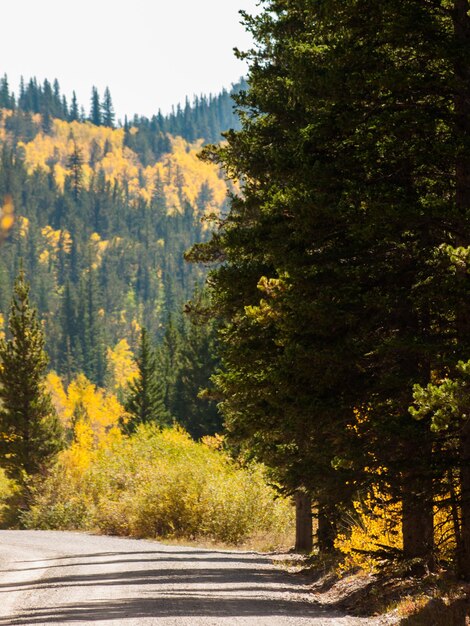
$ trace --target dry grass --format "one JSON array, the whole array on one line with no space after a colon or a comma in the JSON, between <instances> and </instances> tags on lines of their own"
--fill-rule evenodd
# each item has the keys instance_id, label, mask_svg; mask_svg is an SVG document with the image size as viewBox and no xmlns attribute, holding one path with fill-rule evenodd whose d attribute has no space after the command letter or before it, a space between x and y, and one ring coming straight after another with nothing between
<instances>
[{"instance_id":1,"label":"dry grass","mask_svg":"<svg viewBox=\"0 0 470 626\"><path fill-rule=\"evenodd\" d=\"M291 549L294 542L294 533L291 528L290 531L273 539L272 533L266 532L262 532L256 533L244 541L237 543L222 542L205 537L183 538L161 538L162 542L168 545L183 546L212 550L232 550L254 552L272 553L274 558L280 561L281 566L284 559L290 559L288 554Z\"/></svg>"}]
</instances>

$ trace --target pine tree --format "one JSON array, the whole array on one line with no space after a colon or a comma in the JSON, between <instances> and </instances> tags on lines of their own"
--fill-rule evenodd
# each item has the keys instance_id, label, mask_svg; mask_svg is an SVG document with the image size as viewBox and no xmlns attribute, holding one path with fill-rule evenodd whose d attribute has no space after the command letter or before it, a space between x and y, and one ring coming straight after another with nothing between
<instances>
[{"instance_id":1,"label":"pine tree","mask_svg":"<svg viewBox=\"0 0 470 626\"><path fill-rule=\"evenodd\" d=\"M255 64L250 76L251 92L245 101L239 96L240 109L248 106L253 113L252 119L245 117L241 132L227 134L228 145L210 153L209 157L226 166L234 178L245 176L244 197L232 198L232 207L224 226L202 250L201 260L226 261L211 277L215 311L225 317L226 326L222 334L222 371L214 378L224 399L221 405L231 437L270 466L288 493L306 493L317 500L320 512L319 526L332 529L319 535L321 549L333 548L335 519L340 505L350 498L349 481L343 472L334 470L332 463L341 454L342 434L352 414L353 400L339 391L341 385L353 389L354 372L349 362L337 356L347 353L345 342L328 340L328 329L319 328L319 323L341 322L337 338L343 340L341 317L336 311L323 312L322 308L331 298L331 292L315 307L320 289L315 285L316 293L304 293L314 272L312 248L317 237L307 226L302 233L302 216L293 213L309 198L308 176L303 191L301 164L304 155L298 142L303 124L308 125L301 108L284 106L291 96L285 92L284 74L290 66L283 57L302 34L305 24L288 13L286 17L289 28L279 19L279 32L274 32L277 22L265 15L251 25L263 42L273 40L279 42L269 63ZM303 536L296 544L308 549L311 539ZM299 82L292 88L300 92L307 87ZM288 272L297 271L296 283L289 278ZM310 242L304 251L304 238ZM294 179L296 166L300 175ZM279 81L271 83L277 73ZM310 199L309 211L314 210ZM285 265L292 259L288 270Z\"/></svg>"},{"instance_id":2,"label":"pine tree","mask_svg":"<svg viewBox=\"0 0 470 626\"><path fill-rule=\"evenodd\" d=\"M97 272L93 267L92 254L89 246L88 255L89 253L88 266L86 274L82 279L82 309L81 322L83 330L81 334L83 357L83 369L88 379L99 386L103 386L106 374L106 353L103 324L101 318L101 291L98 282Z\"/></svg>"},{"instance_id":3,"label":"pine tree","mask_svg":"<svg viewBox=\"0 0 470 626\"><path fill-rule=\"evenodd\" d=\"M61 99L61 112L60 117L65 120L69 120L69 109L67 100L64 94Z\"/></svg>"},{"instance_id":4,"label":"pine tree","mask_svg":"<svg viewBox=\"0 0 470 626\"><path fill-rule=\"evenodd\" d=\"M79 108L77 98L75 91L73 91L72 99L70 108L69 117L69 121L78 121L80 117Z\"/></svg>"},{"instance_id":5,"label":"pine tree","mask_svg":"<svg viewBox=\"0 0 470 626\"><path fill-rule=\"evenodd\" d=\"M44 387L44 379L48 361L44 348L45 339L35 308L31 306L29 299L29 287L22 269L15 283L8 326L11 338L0 342L0 398L2 402L0 413L0 461L8 476L25 486L31 476L44 472L62 445L62 430L50 398Z\"/></svg>"},{"instance_id":6,"label":"pine tree","mask_svg":"<svg viewBox=\"0 0 470 626\"><path fill-rule=\"evenodd\" d=\"M10 93L8 78L5 73L0 80L0 107L9 109L12 108L12 97Z\"/></svg>"},{"instance_id":7,"label":"pine tree","mask_svg":"<svg viewBox=\"0 0 470 626\"><path fill-rule=\"evenodd\" d=\"M100 100L98 90L95 86L92 89L91 105L90 114L90 121L94 124L98 126L102 124L102 117Z\"/></svg>"},{"instance_id":8,"label":"pine tree","mask_svg":"<svg viewBox=\"0 0 470 626\"><path fill-rule=\"evenodd\" d=\"M70 170L70 178L72 191L75 201L77 201L82 190L83 174L83 159L82 152L75 140L73 142L74 148L68 159L68 167Z\"/></svg>"},{"instance_id":9,"label":"pine tree","mask_svg":"<svg viewBox=\"0 0 470 626\"><path fill-rule=\"evenodd\" d=\"M470 361L464 362L460 361L457 366L455 374L452 378L446 377L436 384L430 383L424 388L417 384L414 389L414 405L409 410L416 419L427 419L431 417L433 430L437 432L445 432L446 450L446 465L448 479L438 495L444 499L452 498L452 519L458 567L461 574L468 578L470 555L470 536L468 532L469 521L467 512L470 500L470 458L468 454L470 431L469 409L470 405Z\"/></svg>"},{"instance_id":10,"label":"pine tree","mask_svg":"<svg viewBox=\"0 0 470 626\"><path fill-rule=\"evenodd\" d=\"M454 0L453 9L414 0L394 1L373 7L369 2L313 2L294 0L280 3L266 0L264 14L245 20L259 47L247 53L251 64L248 92L237 97L243 123L242 131L227 133L227 144L208 156L226 167L232 177L244 180L244 197L234 198L229 216L199 258L225 262L211 276L215 307L228 320L223 336L223 371L218 378L229 429L277 469L285 485L300 484L329 509L348 484L363 489L376 480L403 504L404 556L433 560L433 485L440 476L436 437L428 421L413 423L408 412L414 382L425 385L436 372L444 373L469 351L468 264L457 251L469 247L470 196L469 123L469 2ZM360 412L364 433L358 433L354 413ZM454 272L453 290L447 277ZM470 509L461 518L470 520Z\"/></svg>"},{"instance_id":11,"label":"pine tree","mask_svg":"<svg viewBox=\"0 0 470 626\"><path fill-rule=\"evenodd\" d=\"M125 404L125 409L129 417L128 421L123 421L123 430L128 433L133 433L139 424L153 423L163 427L171 422L171 417L165 405L162 382L158 379L155 352L150 342L146 329L142 327L140 339L139 351L136 361L138 371L137 378L129 384L128 395Z\"/></svg>"},{"instance_id":12,"label":"pine tree","mask_svg":"<svg viewBox=\"0 0 470 626\"><path fill-rule=\"evenodd\" d=\"M102 108L102 121L103 125L109 127L114 128L115 120L115 115L111 95L110 91L108 87L106 87L104 94Z\"/></svg>"},{"instance_id":13,"label":"pine tree","mask_svg":"<svg viewBox=\"0 0 470 626\"><path fill-rule=\"evenodd\" d=\"M216 327L214 322L203 319L197 319L192 313L197 305L188 306L186 310L190 318L183 328L183 335L179 340L180 347L178 351L177 363L172 366L174 377L167 382L173 387L168 395L171 399L171 411L175 418L196 440L204 436L222 432L223 428L222 419L215 402L208 397L207 389L210 385L210 377L215 371L218 365L215 346L216 342ZM202 298L198 294L196 302L202 302Z\"/></svg>"}]
</instances>

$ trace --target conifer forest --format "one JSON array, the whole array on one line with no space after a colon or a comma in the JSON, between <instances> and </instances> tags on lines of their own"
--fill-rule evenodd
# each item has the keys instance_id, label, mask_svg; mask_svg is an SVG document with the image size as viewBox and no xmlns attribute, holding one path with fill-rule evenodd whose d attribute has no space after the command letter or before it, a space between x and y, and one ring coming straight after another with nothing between
<instances>
[{"instance_id":1,"label":"conifer forest","mask_svg":"<svg viewBox=\"0 0 470 626\"><path fill-rule=\"evenodd\" d=\"M0 522L4 528L85 529L126 536L195 539L203 537L236 545L261 536L263 549L290 548L335 560L344 571L398 561L419 574L445 570L460 580L470 581L470 8L468 0L391 0L386 3L344 0L261 0L257 16L242 15L254 42L251 50L236 53L248 62L249 73L228 91L187 101L167 113L116 120L111 91L93 88L88 104L63 96L59 82L26 78L14 87L6 74L0 80L0 496Z\"/></svg>"}]
</instances>

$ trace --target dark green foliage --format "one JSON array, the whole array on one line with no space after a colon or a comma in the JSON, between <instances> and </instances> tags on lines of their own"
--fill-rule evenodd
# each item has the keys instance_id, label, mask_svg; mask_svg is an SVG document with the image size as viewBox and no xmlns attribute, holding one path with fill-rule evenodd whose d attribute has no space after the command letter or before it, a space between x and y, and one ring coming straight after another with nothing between
<instances>
[{"instance_id":1,"label":"dark green foliage","mask_svg":"<svg viewBox=\"0 0 470 626\"><path fill-rule=\"evenodd\" d=\"M133 433L139 424L153 423L163 426L171 423L171 416L166 408L164 400L163 381L158 377L158 373L155 352L150 342L146 329L142 327L140 338L139 350L136 359L138 371L136 379L129 384L128 393L124 406L128 417L127 421L123 421L123 430L127 433Z\"/></svg>"},{"instance_id":2,"label":"dark green foliage","mask_svg":"<svg viewBox=\"0 0 470 626\"><path fill-rule=\"evenodd\" d=\"M216 325L213 320L196 318L196 305L187 306L185 318L171 316L166 324L163 338L157 349L157 358L159 375L164 382L165 394L165 403L177 422L183 426L195 440L204 436L219 433L223 430L222 417L213 398L207 392L207 388L211 386L210 377L218 366L216 329ZM204 301L199 295L195 301L200 303Z\"/></svg>"},{"instance_id":3,"label":"dark green foliage","mask_svg":"<svg viewBox=\"0 0 470 626\"><path fill-rule=\"evenodd\" d=\"M106 182L103 172L96 172L89 189L82 185L83 158L77 146L70 156L71 175L66 179L63 192L58 189L52 177L38 170L29 176L17 151L4 145L0 154L0 197L12 194L16 215L29 219L29 226L20 234L20 220L16 224L9 239L3 243L0 264L3 269L0 311L5 317L19 257L24 257L25 269L31 277L31 290L44 318L48 349L53 369L69 377L71 373L84 370L96 385L103 382L106 346L113 346L128 332L129 324L134 318L148 328L152 336L162 337L165 320L183 302L191 297L195 285L203 280L204 272L184 263L183 252L201 236L200 218L205 209L204 203L188 208L185 214L167 215L163 187L157 182L157 189L151 203L130 201L123 187ZM47 226L62 230L57 255L41 264L38 257L47 245L41 232ZM109 243L98 264L90 238L94 232ZM127 323L121 323L122 311L126 311Z\"/></svg>"},{"instance_id":4,"label":"dark green foliage","mask_svg":"<svg viewBox=\"0 0 470 626\"><path fill-rule=\"evenodd\" d=\"M103 125L113 128L115 121L115 117L113 105L110 91L108 87L106 87L104 94L102 106L102 117Z\"/></svg>"},{"instance_id":5,"label":"dark green foliage","mask_svg":"<svg viewBox=\"0 0 470 626\"><path fill-rule=\"evenodd\" d=\"M469 144L469 3L456 0L453 12L443 5L410 0L371 6L369 2L315 3L307 0L265 1L262 15L245 19L258 47L248 53L250 90L237 98L242 114L242 130L226 134L227 145L207 152L207 157L225 166L230 176L245 181L243 197L233 198L230 213L210 244L194 249L193 260L225 262L210 275L214 306L226 321L223 337L223 371L215 378L225 399L222 405L232 434L275 468L286 487L305 486L321 505L334 506L347 499L352 489L367 488L372 481L403 501L404 554L432 559L432 492L434 481L443 479L443 459L435 456L443 443L429 430L429 421L413 422L408 412L414 383L427 384L433 371L443 372L469 351L468 264L455 249L469 246L470 164L466 151Z\"/></svg>"},{"instance_id":6,"label":"dark green foliage","mask_svg":"<svg viewBox=\"0 0 470 626\"><path fill-rule=\"evenodd\" d=\"M98 89L95 87L92 88L91 105L89 119L92 123L98 126L102 124L102 109L99 96Z\"/></svg>"},{"instance_id":7,"label":"dark green foliage","mask_svg":"<svg viewBox=\"0 0 470 626\"><path fill-rule=\"evenodd\" d=\"M15 101L14 94L10 92L10 89L7 75L5 74L0 80L0 108L13 109L15 106Z\"/></svg>"},{"instance_id":8,"label":"dark green foliage","mask_svg":"<svg viewBox=\"0 0 470 626\"><path fill-rule=\"evenodd\" d=\"M222 132L232 128L237 130L240 126L239 118L234 111L233 95L245 89L248 84L242 79L232 89L230 93L225 90L217 96L202 97L196 97L192 105L186 99L185 108L179 106L168 115L164 117L160 112L151 119L135 116L131 123L126 121L124 128L126 132L125 140L127 145L137 152L145 164L150 159L158 158L168 150L168 140L167 135L180 136L190 142L201 139L206 143L220 141L222 137ZM132 135L129 131L130 127L138 128L138 133Z\"/></svg>"},{"instance_id":9,"label":"dark green foliage","mask_svg":"<svg viewBox=\"0 0 470 626\"><path fill-rule=\"evenodd\" d=\"M71 172L70 177L70 181L72 193L74 197L75 201L77 201L82 188L83 176L83 157L81 151L74 140L74 148L68 160L68 166Z\"/></svg>"},{"instance_id":10,"label":"dark green foliage","mask_svg":"<svg viewBox=\"0 0 470 626\"><path fill-rule=\"evenodd\" d=\"M14 287L14 292L8 324L10 338L0 341L0 398L1 402L0 417L0 462L8 476L25 485L30 477L45 471L62 445L62 430L49 395L44 388L44 379L48 363L48 359L44 349L44 334L37 316L37 312L29 303L29 286L25 279L24 272L20 271Z\"/></svg>"},{"instance_id":11,"label":"dark green foliage","mask_svg":"<svg viewBox=\"0 0 470 626\"><path fill-rule=\"evenodd\" d=\"M81 342L81 353L83 357L81 368L87 377L101 387L104 385L106 370L106 350L104 338L104 329L101 320L100 310L102 310L97 274L89 260L89 265L79 285L78 318L78 335Z\"/></svg>"},{"instance_id":12,"label":"dark green foliage","mask_svg":"<svg viewBox=\"0 0 470 626\"><path fill-rule=\"evenodd\" d=\"M216 406L216 402L203 392L210 385L210 377L216 369L218 362L215 343L216 335L214 324L190 323L186 325L178 361L178 366L172 396L171 410L176 419L190 434L193 438L198 439L206 435L213 435L223 431L222 417Z\"/></svg>"},{"instance_id":13,"label":"dark green foliage","mask_svg":"<svg viewBox=\"0 0 470 626\"><path fill-rule=\"evenodd\" d=\"M67 102L61 94L58 81L55 79L53 85L46 79L42 85L38 82L36 78L31 78L25 86L23 79L21 81L17 106L22 112L33 113L39 113L47 118L54 118L67 119L68 111ZM14 101L14 96L12 93L10 98Z\"/></svg>"},{"instance_id":14,"label":"dark green foliage","mask_svg":"<svg viewBox=\"0 0 470 626\"><path fill-rule=\"evenodd\" d=\"M441 499L453 498L453 528L456 547L456 558L460 574L468 579L470 572L469 558L470 550L470 521L468 517L470 508L470 362L459 361L451 378L447 377L437 382L430 383L425 387L414 385L414 405L410 409L410 413L418 420L431 420L431 427L434 432L444 434L445 445L440 450L441 454L440 463L445 472L445 477L436 488Z\"/></svg>"},{"instance_id":15,"label":"dark green foliage","mask_svg":"<svg viewBox=\"0 0 470 626\"><path fill-rule=\"evenodd\" d=\"M69 121L78 121L80 116L79 111L79 109L77 99L75 91L74 90L72 97L72 98L69 115L68 118Z\"/></svg>"}]
</instances>

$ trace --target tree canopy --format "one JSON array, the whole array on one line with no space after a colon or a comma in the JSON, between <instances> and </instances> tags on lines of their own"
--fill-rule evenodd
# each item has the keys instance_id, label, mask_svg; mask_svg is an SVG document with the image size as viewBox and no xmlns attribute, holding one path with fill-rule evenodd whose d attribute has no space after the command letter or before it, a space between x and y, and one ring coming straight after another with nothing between
<instances>
[{"instance_id":1,"label":"tree canopy","mask_svg":"<svg viewBox=\"0 0 470 626\"><path fill-rule=\"evenodd\" d=\"M45 340L43 331L35 308L31 306L29 299L29 286L25 279L24 271L20 271L15 284L10 314L8 321L9 338L0 340L0 463L8 475L24 487L32 476L43 473L63 444L61 426L50 397L45 388L45 378L48 359L44 349Z\"/></svg>"},{"instance_id":2,"label":"tree canopy","mask_svg":"<svg viewBox=\"0 0 470 626\"><path fill-rule=\"evenodd\" d=\"M214 308L226 318L222 339L223 366L215 381L224 398L222 405L230 432L276 470L287 489L305 486L319 503L335 510L347 506L350 494L377 484L401 503L405 555L433 561L433 486L444 477L442 442L427 418L417 421L409 413L414 384L424 385L456 366L457 360L468 352L468 275L466 261L469 228L468 89L470 26L467 1L424 3L412 0L373 5L367 2L264 1L258 17L245 16L246 27L254 36L255 47L243 55L249 62L248 90L237 97L243 128L226 133L226 144L206 150L206 158L224 166L230 177L243 183L243 194L232 196L230 211L209 243L193 248L191 259L218 263L209 278ZM467 552L461 572L470 576L470 556ZM462 524L467 525L466 500L461 498Z\"/></svg>"}]
</instances>

